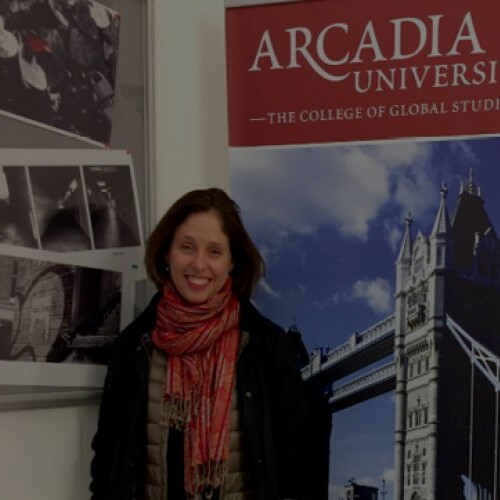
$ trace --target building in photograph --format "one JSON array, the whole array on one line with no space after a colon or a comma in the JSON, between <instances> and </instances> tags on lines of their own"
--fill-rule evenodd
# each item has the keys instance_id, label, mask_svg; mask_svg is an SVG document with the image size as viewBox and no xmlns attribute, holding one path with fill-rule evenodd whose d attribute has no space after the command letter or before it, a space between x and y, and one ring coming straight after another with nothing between
<instances>
[{"instance_id":1,"label":"building in photograph","mask_svg":"<svg viewBox=\"0 0 500 500\"><path fill-rule=\"evenodd\" d=\"M500 353L500 319L497 314L500 301L500 243L491 223L478 187L474 184L471 171L468 181L462 185L454 212L449 216L446 204L446 187L441 188L441 201L432 231L426 238L420 231L412 241L411 218L407 218L407 227L397 264L395 346L397 378L396 397L396 481L395 498L407 500L453 498L462 498L465 478L497 496L498 464L496 458L498 447L498 417L495 413L495 389L472 363L485 347L497 357ZM446 325L447 315L463 327L478 344L461 345Z\"/></svg>"},{"instance_id":2,"label":"building in photograph","mask_svg":"<svg viewBox=\"0 0 500 500\"><path fill-rule=\"evenodd\" d=\"M4 256L0 256L0 275L1 279L0 294L0 359L10 360L62 362L67 361L101 364L106 362L110 345L119 333L121 304L121 274L111 271Z\"/></svg>"},{"instance_id":3,"label":"building in photograph","mask_svg":"<svg viewBox=\"0 0 500 500\"><path fill-rule=\"evenodd\" d=\"M378 488L369 486L361 485L354 482L354 480L350 480L348 485L346 485L345 489L345 493L344 500L378 500Z\"/></svg>"},{"instance_id":4,"label":"building in photograph","mask_svg":"<svg viewBox=\"0 0 500 500\"><path fill-rule=\"evenodd\" d=\"M324 392L331 413L395 389L396 400L394 500L432 500L474 498L481 491L481 498L498 498L500 475L498 458L499 432L499 414L496 397L499 386L500 358L500 241L488 215L479 187L475 185L471 171L468 181L462 184L454 210L450 216L447 206L447 189L444 184L440 190L441 200L430 235L424 235L420 230L413 236L411 215L406 218L406 228L396 265L396 301L394 314L323 355L314 357L302 373L310 386L332 387L333 382L370 365L394 352L394 360L344 384ZM323 450L318 466L324 470L321 460L327 460L328 450ZM462 328L461 333L452 321Z\"/></svg>"}]
</instances>

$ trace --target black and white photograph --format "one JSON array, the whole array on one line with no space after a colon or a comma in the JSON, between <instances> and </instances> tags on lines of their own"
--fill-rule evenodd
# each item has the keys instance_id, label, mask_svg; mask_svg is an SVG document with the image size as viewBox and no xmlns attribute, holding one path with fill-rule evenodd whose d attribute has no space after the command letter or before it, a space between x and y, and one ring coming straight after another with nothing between
<instances>
[{"instance_id":1,"label":"black and white photograph","mask_svg":"<svg viewBox=\"0 0 500 500\"><path fill-rule=\"evenodd\" d=\"M0 168L0 243L9 245L22 246L32 248L37 248L37 242L33 224L33 211L30 203L28 186L26 172L24 166L4 166Z\"/></svg>"},{"instance_id":2,"label":"black and white photograph","mask_svg":"<svg viewBox=\"0 0 500 500\"><path fill-rule=\"evenodd\" d=\"M143 254L140 215L131 153L123 150L79 149L6 149L0 153L0 243L0 378L4 385L91 388L101 387L104 380L109 347L116 336L133 318L134 310L135 282L140 273ZM102 233L97 231L99 208L108 214L101 217ZM106 230L114 240L106 240Z\"/></svg>"},{"instance_id":3,"label":"black and white photograph","mask_svg":"<svg viewBox=\"0 0 500 500\"><path fill-rule=\"evenodd\" d=\"M137 212L134 197L132 177L128 165L88 166L83 167L95 248L102 249L137 246L141 243Z\"/></svg>"},{"instance_id":4,"label":"black and white photograph","mask_svg":"<svg viewBox=\"0 0 500 500\"><path fill-rule=\"evenodd\" d=\"M71 265L0 255L0 360L8 361L103 364L107 362L110 345L119 332L122 296L122 273Z\"/></svg>"},{"instance_id":5,"label":"black and white photograph","mask_svg":"<svg viewBox=\"0 0 500 500\"><path fill-rule=\"evenodd\" d=\"M101 4L90 0L0 0L0 112L99 143L108 144L110 140L119 42L120 14Z\"/></svg>"},{"instance_id":6,"label":"black and white photograph","mask_svg":"<svg viewBox=\"0 0 500 500\"><path fill-rule=\"evenodd\" d=\"M58 252L66 252L88 250L92 249L87 209L85 202L79 166L28 166L34 201L35 218L41 243L42 249Z\"/></svg>"}]
</instances>

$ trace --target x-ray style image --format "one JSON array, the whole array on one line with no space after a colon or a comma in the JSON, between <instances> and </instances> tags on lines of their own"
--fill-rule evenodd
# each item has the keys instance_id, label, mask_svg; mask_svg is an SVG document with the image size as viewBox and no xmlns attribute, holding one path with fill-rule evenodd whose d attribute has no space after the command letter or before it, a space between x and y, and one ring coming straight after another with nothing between
<instances>
[{"instance_id":1,"label":"x-ray style image","mask_svg":"<svg viewBox=\"0 0 500 500\"><path fill-rule=\"evenodd\" d=\"M127 165L113 166L84 166L83 169L93 234L95 249L104 249L137 246L141 244L137 212L134 200L133 186L131 172Z\"/></svg>"},{"instance_id":2,"label":"x-ray style image","mask_svg":"<svg viewBox=\"0 0 500 500\"><path fill-rule=\"evenodd\" d=\"M30 205L29 196L29 192L26 173L24 166L5 166L0 169L0 243L12 245L36 248L37 244L36 238L33 229L33 212Z\"/></svg>"},{"instance_id":3,"label":"x-ray style image","mask_svg":"<svg viewBox=\"0 0 500 500\"><path fill-rule=\"evenodd\" d=\"M52 251L63 252L87 250L91 249L90 229L79 167L63 166L28 167L34 201L35 217L42 249Z\"/></svg>"},{"instance_id":4,"label":"x-ray style image","mask_svg":"<svg viewBox=\"0 0 500 500\"><path fill-rule=\"evenodd\" d=\"M0 0L0 110L10 115L98 142L109 144L111 130L120 22L119 14L92 0Z\"/></svg>"},{"instance_id":5,"label":"x-ray style image","mask_svg":"<svg viewBox=\"0 0 500 500\"><path fill-rule=\"evenodd\" d=\"M0 255L0 361L64 362L101 364L106 363L110 345L119 333L122 296L122 273L70 265Z\"/></svg>"}]
</instances>

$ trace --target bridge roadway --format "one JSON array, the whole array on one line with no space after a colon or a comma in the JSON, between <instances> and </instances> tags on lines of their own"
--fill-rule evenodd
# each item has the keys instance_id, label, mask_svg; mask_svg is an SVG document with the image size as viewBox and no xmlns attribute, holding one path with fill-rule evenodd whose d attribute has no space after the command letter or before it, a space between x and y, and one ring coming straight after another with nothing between
<instances>
[{"instance_id":1,"label":"bridge roadway","mask_svg":"<svg viewBox=\"0 0 500 500\"><path fill-rule=\"evenodd\" d=\"M333 391L328 401L328 404L332 412L341 410L372 398L389 391L395 390L396 386L396 365L394 361L391 361L338 387L334 387Z\"/></svg>"},{"instance_id":2,"label":"bridge roadway","mask_svg":"<svg viewBox=\"0 0 500 500\"><path fill-rule=\"evenodd\" d=\"M335 381L345 377L393 353L394 349L395 321L395 315L393 314L360 333L354 333L347 342L325 353L317 350L311 355L310 363L302 369L302 377L309 384L320 386L331 384Z\"/></svg>"}]
</instances>

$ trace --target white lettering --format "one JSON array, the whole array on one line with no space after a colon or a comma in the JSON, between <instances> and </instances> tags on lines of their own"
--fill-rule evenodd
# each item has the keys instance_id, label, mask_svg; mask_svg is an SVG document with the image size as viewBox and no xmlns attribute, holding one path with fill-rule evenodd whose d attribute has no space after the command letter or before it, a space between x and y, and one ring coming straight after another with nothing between
<instances>
[{"instance_id":1,"label":"white lettering","mask_svg":"<svg viewBox=\"0 0 500 500\"><path fill-rule=\"evenodd\" d=\"M384 45L380 46L377 32L383 28L370 20L365 24L358 39L349 38L352 28L345 22L330 23L315 33L303 25L285 29L288 39L288 54L283 54L281 40L278 53L274 47L275 36L267 29L262 34L252 64L248 71L295 69L308 67L325 80L332 82L341 82L352 76L356 92L365 93L371 90L378 92L385 90L406 90L412 86L420 89L428 83L434 87L439 87L496 83L497 61L476 61L470 64L409 65L399 68L376 67L358 71L348 71L349 65L371 62L410 60L418 55L429 58L481 54L486 52L482 47L474 24L470 10L464 14L459 27L455 27L454 35L445 47L440 35L445 19L443 14L430 15L425 18L409 17L396 18L388 20L392 27L392 47L386 45L386 28L384 32ZM288 65L284 60L288 56Z\"/></svg>"},{"instance_id":2,"label":"white lettering","mask_svg":"<svg viewBox=\"0 0 500 500\"><path fill-rule=\"evenodd\" d=\"M341 81L348 77L349 73L342 75L333 75L324 70L315 60L311 55L307 49L312 39L312 34L307 28L301 27L289 29L285 31L289 33L290 41L290 62L287 68L301 68L297 61L297 54L301 53L312 69L319 75L328 81L337 82ZM300 47L297 43L297 33L302 33L304 36L304 42Z\"/></svg>"},{"instance_id":3,"label":"white lettering","mask_svg":"<svg viewBox=\"0 0 500 500\"><path fill-rule=\"evenodd\" d=\"M432 15L428 17L431 19L432 25L431 46L431 50L428 56L430 57L434 57L443 56L439 49L439 34L440 20L444 15Z\"/></svg>"},{"instance_id":4,"label":"white lettering","mask_svg":"<svg viewBox=\"0 0 500 500\"><path fill-rule=\"evenodd\" d=\"M261 38L257 52L252 65L248 71L260 71L261 69L259 65L260 58L269 58L271 63L270 69L274 70L277 69L284 69L279 63L270 37L269 30L266 30L263 34Z\"/></svg>"},{"instance_id":5,"label":"white lettering","mask_svg":"<svg viewBox=\"0 0 500 500\"><path fill-rule=\"evenodd\" d=\"M367 24L358 46L356 54L350 62L353 63L359 63L364 61L361 58L361 52L366 49L372 49L374 56L373 60L374 62L387 60L383 55L382 55L375 32L373 24L373 21L370 20Z\"/></svg>"},{"instance_id":6,"label":"white lettering","mask_svg":"<svg viewBox=\"0 0 500 500\"><path fill-rule=\"evenodd\" d=\"M471 12L469 10L465 15L458 33L455 39L454 45L451 49L447 54L448 56L453 55L459 55L458 46L460 42L466 41L470 41L472 46L471 54L486 53L481 47L477 36L472 18Z\"/></svg>"},{"instance_id":7,"label":"white lettering","mask_svg":"<svg viewBox=\"0 0 500 500\"><path fill-rule=\"evenodd\" d=\"M392 60L400 60L412 58L420 52L426 44L427 36L427 30L424 22L417 18L401 18L389 21L394 25L394 48ZM414 25L417 27L419 34L419 40L417 46L414 50L403 55L401 46L402 30L402 23L409 23Z\"/></svg>"},{"instance_id":8,"label":"white lettering","mask_svg":"<svg viewBox=\"0 0 500 500\"><path fill-rule=\"evenodd\" d=\"M328 26L322 30L318 36L317 43L317 51L318 55L322 62L328 65L339 65L346 64L349 60L349 52L341 59L337 60L333 60L328 56L326 55L325 48L325 38L327 34L331 29L335 28L339 28L347 34L348 32L348 25L344 23L335 23Z\"/></svg>"}]
</instances>

